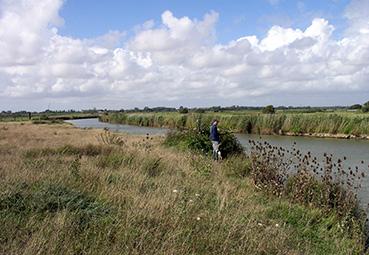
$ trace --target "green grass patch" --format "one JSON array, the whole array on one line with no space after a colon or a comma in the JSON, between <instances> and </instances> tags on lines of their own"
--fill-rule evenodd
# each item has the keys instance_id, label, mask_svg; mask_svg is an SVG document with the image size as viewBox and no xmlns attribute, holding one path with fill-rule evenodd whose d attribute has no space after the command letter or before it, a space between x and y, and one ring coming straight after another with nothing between
<instances>
[{"instance_id":1,"label":"green grass patch","mask_svg":"<svg viewBox=\"0 0 369 255\"><path fill-rule=\"evenodd\" d=\"M348 234L343 221L341 220L333 213L328 214L324 211L319 209L308 208L307 207L280 201L273 204L265 213L266 218L272 220L281 227L284 226L290 230L293 241L300 247L309 247L309 250L305 251L306 253L317 254L334 254L338 252L340 254L361 254L364 245L360 227L358 225L356 230ZM339 239L341 243L341 247L347 250L337 250L336 243ZM348 238L351 236L358 238ZM336 240L332 239L333 235L336 239Z\"/></svg>"},{"instance_id":2,"label":"green grass patch","mask_svg":"<svg viewBox=\"0 0 369 255\"><path fill-rule=\"evenodd\" d=\"M243 178L244 177L249 176L249 175L251 171L250 161L245 155L239 154L241 155L232 156L224 161L222 166L222 170L223 170L226 176L231 177Z\"/></svg>"},{"instance_id":3,"label":"green grass patch","mask_svg":"<svg viewBox=\"0 0 369 255\"><path fill-rule=\"evenodd\" d=\"M5 254L12 254L21 252L25 244L32 250L25 253L64 254L70 253L77 254L98 254L102 252L107 252L106 248L115 243L111 236L117 231L115 226L117 218L115 209L109 204L97 198L90 194L60 184L44 182L39 182L30 184L25 183L16 185L11 189L0 195L0 222L2 229L0 232L0 253ZM49 244L46 246L42 245L38 247L38 240L45 240L42 242ZM53 237L54 239L48 240Z\"/></svg>"},{"instance_id":4,"label":"green grass patch","mask_svg":"<svg viewBox=\"0 0 369 255\"><path fill-rule=\"evenodd\" d=\"M32 120L32 124L62 124L64 123L63 120L55 119L48 120L46 119L40 119L38 120Z\"/></svg>"},{"instance_id":5,"label":"green grass patch","mask_svg":"<svg viewBox=\"0 0 369 255\"><path fill-rule=\"evenodd\" d=\"M108 146L106 146L89 144L84 146L79 146L67 145L57 148L35 148L27 150L24 154L26 158L32 158L46 156L61 155L70 156L74 155L75 156L91 156L106 155L110 154L113 150L114 149Z\"/></svg>"},{"instance_id":6,"label":"green grass patch","mask_svg":"<svg viewBox=\"0 0 369 255\"><path fill-rule=\"evenodd\" d=\"M67 187L60 184L42 183L29 184L23 183L17 185L11 190L2 195L0 201L0 210L3 211L12 212L17 214L28 215L34 213L55 213L62 210L77 211L94 217L108 213L110 209L103 203L98 201L94 198L84 193Z\"/></svg>"}]
</instances>

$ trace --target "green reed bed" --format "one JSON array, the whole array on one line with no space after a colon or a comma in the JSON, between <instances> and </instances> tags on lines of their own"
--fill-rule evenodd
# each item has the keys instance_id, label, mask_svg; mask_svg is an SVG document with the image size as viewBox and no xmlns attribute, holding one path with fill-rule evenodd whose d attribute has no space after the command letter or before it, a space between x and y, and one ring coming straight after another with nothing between
<instances>
[{"instance_id":1,"label":"green reed bed","mask_svg":"<svg viewBox=\"0 0 369 255\"><path fill-rule=\"evenodd\" d=\"M300 134L343 134L356 136L369 135L369 114L363 114L339 112L335 113L287 113L279 112L275 114L263 114L256 112L245 112L244 114L227 112L229 113L190 113L186 114L174 113L112 113L100 116L100 120L108 122L142 126L192 129L200 125L209 126L212 119L217 118L220 122L220 128L224 128L237 132L241 132L263 134L283 134L287 133Z\"/></svg>"}]
</instances>

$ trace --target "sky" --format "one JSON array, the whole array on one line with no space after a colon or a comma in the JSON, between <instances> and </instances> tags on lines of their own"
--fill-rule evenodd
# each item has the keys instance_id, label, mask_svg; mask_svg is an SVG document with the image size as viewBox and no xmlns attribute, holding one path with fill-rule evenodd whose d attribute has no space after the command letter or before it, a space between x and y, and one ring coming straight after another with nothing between
<instances>
[{"instance_id":1,"label":"sky","mask_svg":"<svg viewBox=\"0 0 369 255\"><path fill-rule=\"evenodd\" d=\"M258 106L267 104L291 106L309 105L314 106L347 105L369 101L369 0L313 0L307 1L273 0L248 1L194 0L183 1L175 0L98 1L84 0L0 0L0 110L57 110L101 108L106 109L164 106L177 107L181 105L190 107L243 105Z\"/></svg>"}]
</instances>

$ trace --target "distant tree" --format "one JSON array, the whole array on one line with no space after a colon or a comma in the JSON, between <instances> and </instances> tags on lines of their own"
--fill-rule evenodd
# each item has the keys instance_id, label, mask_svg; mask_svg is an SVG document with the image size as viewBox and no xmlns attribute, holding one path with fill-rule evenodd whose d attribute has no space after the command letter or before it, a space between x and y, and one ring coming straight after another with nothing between
<instances>
[{"instance_id":1,"label":"distant tree","mask_svg":"<svg viewBox=\"0 0 369 255\"><path fill-rule=\"evenodd\" d=\"M289 109L285 106L279 106L277 107L275 108L277 109L282 110L286 110Z\"/></svg>"},{"instance_id":2,"label":"distant tree","mask_svg":"<svg viewBox=\"0 0 369 255\"><path fill-rule=\"evenodd\" d=\"M220 112L222 108L220 107L222 106L215 106L211 107L214 113L215 112Z\"/></svg>"},{"instance_id":3,"label":"distant tree","mask_svg":"<svg viewBox=\"0 0 369 255\"><path fill-rule=\"evenodd\" d=\"M362 112L367 113L365 112L369 112L369 101L363 104L361 110L362 108Z\"/></svg>"},{"instance_id":4,"label":"distant tree","mask_svg":"<svg viewBox=\"0 0 369 255\"><path fill-rule=\"evenodd\" d=\"M152 112L152 109L147 106L145 106L143 110L145 112Z\"/></svg>"},{"instance_id":5,"label":"distant tree","mask_svg":"<svg viewBox=\"0 0 369 255\"><path fill-rule=\"evenodd\" d=\"M352 105L348 108L351 109L361 109L362 107L363 106L359 104L356 104Z\"/></svg>"},{"instance_id":6,"label":"distant tree","mask_svg":"<svg viewBox=\"0 0 369 255\"><path fill-rule=\"evenodd\" d=\"M197 113L205 113L205 110L201 108L198 108L194 111Z\"/></svg>"},{"instance_id":7,"label":"distant tree","mask_svg":"<svg viewBox=\"0 0 369 255\"><path fill-rule=\"evenodd\" d=\"M262 110L262 113L269 114L274 114L275 112L275 107L274 109L273 105L269 105L265 106Z\"/></svg>"},{"instance_id":8,"label":"distant tree","mask_svg":"<svg viewBox=\"0 0 369 255\"><path fill-rule=\"evenodd\" d=\"M178 112L182 114L185 114L189 112L188 108L186 107L180 106Z\"/></svg>"}]
</instances>

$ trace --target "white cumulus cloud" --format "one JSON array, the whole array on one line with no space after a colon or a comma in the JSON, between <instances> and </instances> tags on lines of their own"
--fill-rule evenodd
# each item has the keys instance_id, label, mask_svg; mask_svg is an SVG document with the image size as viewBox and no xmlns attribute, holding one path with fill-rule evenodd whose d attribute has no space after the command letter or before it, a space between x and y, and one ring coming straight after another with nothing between
<instances>
[{"instance_id":1,"label":"white cumulus cloud","mask_svg":"<svg viewBox=\"0 0 369 255\"><path fill-rule=\"evenodd\" d=\"M246 34L242 37L223 44L217 44L215 26L219 16L217 12L209 12L200 20L183 17L176 17L171 11L165 11L161 16L161 24L156 25L154 21L150 20L135 28L136 33L128 39L123 31L109 31L104 35L92 39L74 38L61 35L57 28L64 22L58 13L64 1L58 0L0 0L0 108L9 109L17 109L31 107L45 108L46 102L52 102L62 108L103 106L116 108L149 105L169 105L187 104L191 105L228 104L262 104L269 102L292 104L301 104L301 98L305 98L303 104L309 104L309 97L321 97L320 104L332 103L341 104L342 95L348 96L347 103L356 102L355 95L369 95L369 0L354 0L347 8L344 14L350 24L343 37L339 39L333 38L334 27L328 20L318 17L312 20L310 25L304 29L275 26L271 27L264 38Z\"/></svg>"}]
</instances>

